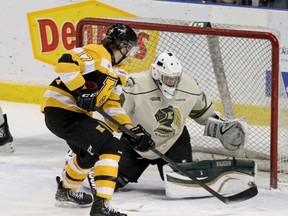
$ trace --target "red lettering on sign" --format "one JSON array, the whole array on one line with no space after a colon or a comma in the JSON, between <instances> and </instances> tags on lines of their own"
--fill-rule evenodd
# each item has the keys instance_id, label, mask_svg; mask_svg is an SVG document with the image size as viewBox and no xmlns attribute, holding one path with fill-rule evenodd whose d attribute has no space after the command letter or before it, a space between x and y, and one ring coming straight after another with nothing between
<instances>
[{"instance_id":1,"label":"red lettering on sign","mask_svg":"<svg viewBox=\"0 0 288 216\"><path fill-rule=\"evenodd\" d=\"M49 52L53 51L57 48L59 41L59 34L57 28L57 26L53 20L47 19L40 19L42 20L37 20L39 24L40 35L40 39L42 50L42 52ZM48 31L50 31L52 37L50 43L48 40Z\"/></svg>"},{"instance_id":2,"label":"red lettering on sign","mask_svg":"<svg viewBox=\"0 0 288 216\"><path fill-rule=\"evenodd\" d=\"M61 32L63 47L68 50L75 48L76 44L76 28L73 23L67 21L63 24L62 29L58 30L57 23L50 19L40 19L36 21L38 21L40 34L40 40L42 49L42 53L51 52L56 50L59 45L60 37L58 32ZM148 51L146 45L150 39L150 35L145 32L140 32L138 35L138 43L139 51L136 53L135 58L141 60L145 59L147 55ZM98 35L96 43L100 44L109 26L98 26L97 29L97 33ZM87 32L88 39L88 44L95 43L95 38L93 41L93 37L95 33L93 28L90 26L85 26L83 30Z\"/></svg>"},{"instance_id":3,"label":"red lettering on sign","mask_svg":"<svg viewBox=\"0 0 288 216\"><path fill-rule=\"evenodd\" d=\"M62 30L62 42L65 49L68 50L73 49L76 45L76 39L75 41L76 32L75 28L73 24L74 23L69 22L65 22L63 25Z\"/></svg>"},{"instance_id":4,"label":"red lettering on sign","mask_svg":"<svg viewBox=\"0 0 288 216\"><path fill-rule=\"evenodd\" d=\"M148 41L150 37L149 34L148 34L144 32L140 32L138 35L138 43L139 51L135 56L136 59L142 60L146 58L147 52L147 48L145 44L144 40L147 40Z\"/></svg>"}]
</instances>

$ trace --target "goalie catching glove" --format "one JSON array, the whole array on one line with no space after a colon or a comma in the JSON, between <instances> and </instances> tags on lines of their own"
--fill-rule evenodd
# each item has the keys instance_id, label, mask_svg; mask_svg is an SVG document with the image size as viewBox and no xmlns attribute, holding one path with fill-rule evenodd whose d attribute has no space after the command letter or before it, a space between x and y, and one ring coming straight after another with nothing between
<instances>
[{"instance_id":1,"label":"goalie catching glove","mask_svg":"<svg viewBox=\"0 0 288 216\"><path fill-rule=\"evenodd\" d=\"M226 149L231 151L235 151L241 149L244 145L247 140L248 131L248 127L247 122L245 117L240 118L231 120L231 119L224 118L216 112L214 117L209 117L205 126L204 135L216 138L220 139L219 140Z\"/></svg>"},{"instance_id":2,"label":"goalie catching glove","mask_svg":"<svg viewBox=\"0 0 288 216\"><path fill-rule=\"evenodd\" d=\"M123 133L122 138L126 140L131 146L131 147L137 151L144 152L145 152L155 147L155 142L151 139L151 135L140 125L138 124L137 126L130 129L130 131L134 133L137 137L138 138L134 138L132 137L128 134L124 132Z\"/></svg>"}]
</instances>

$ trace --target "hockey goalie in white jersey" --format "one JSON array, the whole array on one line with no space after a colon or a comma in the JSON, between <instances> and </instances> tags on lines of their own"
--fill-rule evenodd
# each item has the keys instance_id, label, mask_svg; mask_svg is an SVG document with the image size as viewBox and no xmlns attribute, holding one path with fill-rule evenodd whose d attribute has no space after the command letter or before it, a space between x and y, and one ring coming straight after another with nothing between
<instances>
[{"instance_id":1,"label":"hockey goalie in white jersey","mask_svg":"<svg viewBox=\"0 0 288 216\"><path fill-rule=\"evenodd\" d=\"M156 144L155 148L175 162L180 163L193 170L197 168L197 162L192 162L192 151L189 133L185 124L188 117L192 118L198 123L205 126L204 135L218 138L224 147L229 150L233 151L241 149L244 145L247 139L247 123L239 119L230 120L223 117L217 111L211 100L202 90L194 79L188 75L184 73L181 63L177 57L171 53L165 52L160 54L151 66L151 70L143 72L132 74L128 81L128 85L124 89L124 101L123 108L130 117L133 123L142 125L151 135ZM136 151L127 144L125 147L119 166L119 171L116 188L121 188L130 182L136 182L144 171L149 165L157 165L162 179L169 183L168 177L172 178L169 172L173 173L175 181L179 181L179 174L166 168L166 162L151 151L144 152ZM218 164L226 164L226 171L237 171L237 161L225 160ZM245 164L243 173L253 177L254 165L250 166ZM217 165L214 166L212 161L204 162L206 167L205 173L212 169L217 171ZM218 176L224 174L218 172L217 176L211 174L209 181L214 181ZM189 187L189 182L183 176L185 182L181 182ZM126 141L124 132L120 140ZM175 196L182 197L187 195L179 194ZM172 184L167 184L169 190ZM173 198L173 192L168 191ZM180 184L176 183L173 187ZM163 173L163 165L165 169ZM223 165L221 169L223 172Z\"/></svg>"}]
</instances>

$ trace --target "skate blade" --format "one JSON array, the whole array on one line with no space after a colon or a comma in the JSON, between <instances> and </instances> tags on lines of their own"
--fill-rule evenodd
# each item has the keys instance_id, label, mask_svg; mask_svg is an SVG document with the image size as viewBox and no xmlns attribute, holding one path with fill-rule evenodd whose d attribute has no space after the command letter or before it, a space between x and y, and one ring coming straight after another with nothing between
<instances>
[{"instance_id":1,"label":"skate blade","mask_svg":"<svg viewBox=\"0 0 288 216\"><path fill-rule=\"evenodd\" d=\"M92 206L92 203L86 204L81 205L73 202L65 201L55 201L55 205L56 207L65 208L87 208Z\"/></svg>"}]
</instances>

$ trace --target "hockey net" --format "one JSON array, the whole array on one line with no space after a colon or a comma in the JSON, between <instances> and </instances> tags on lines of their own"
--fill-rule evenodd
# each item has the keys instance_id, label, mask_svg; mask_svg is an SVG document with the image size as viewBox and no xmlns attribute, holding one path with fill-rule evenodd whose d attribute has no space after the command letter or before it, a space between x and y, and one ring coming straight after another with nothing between
<instances>
[{"instance_id":1,"label":"hockey net","mask_svg":"<svg viewBox=\"0 0 288 216\"><path fill-rule=\"evenodd\" d=\"M248 141L244 149L239 152L233 153L224 149L218 140L203 136L204 126L200 126L191 119L187 119L187 126L191 136L191 142L193 150L193 159L198 160L210 158L223 158L231 157L251 159L256 160L259 170L268 173L271 180L267 183L268 187L275 188L281 186L288 187L288 99L279 70L279 48L277 33L269 29L222 24L206 23L177 20L151 19L144 18L119 20L115 19L85 18L78 23L76 33L77 31L76 43L78 47L93 43L100 43L109 26L117 22L126 23L136 30L138 35L138 52L134 58L129 58L127 64L129 74L150 69L151 64L157 55L164 51L171 51L182 61L184 72L189 74L195 78L201 87L212 99L218 109L227 117L232 118L247 117L249 128Z\"/></svg>"}]
</instances>

